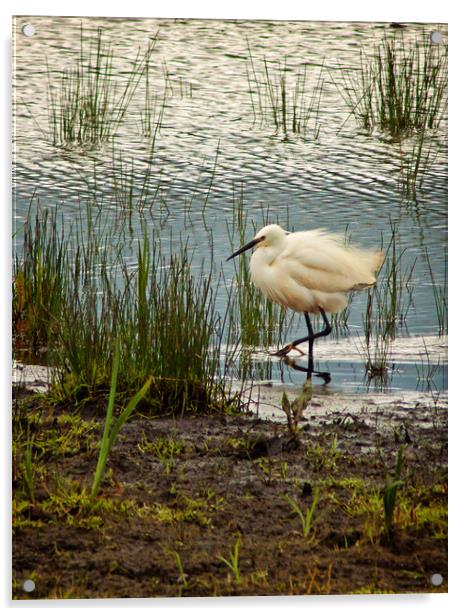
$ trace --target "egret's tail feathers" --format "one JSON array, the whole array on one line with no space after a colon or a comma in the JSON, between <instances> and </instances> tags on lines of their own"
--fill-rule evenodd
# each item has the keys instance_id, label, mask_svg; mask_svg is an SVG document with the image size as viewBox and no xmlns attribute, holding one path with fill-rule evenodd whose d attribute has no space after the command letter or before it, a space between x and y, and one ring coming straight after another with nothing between
<instances>
[{"instance_id":1,"label":"egret's tail feathers","mask_svg":"<svg viewBox=\"0 0 467 616\"><path fill-rule=\"evenodd\" d=\"M375 256L375 268L374 270L376 274L378 273L382 266L385 258L385 254L381 251L374 252Z\"/></svg>"},{"instance_id":2,"label":"egret's tail feathers","mask_svg":"<svg viewBox=\"0 0 467 616\"><path fill-rule=\"evenodd\" d=\"M376 283L376 277L383 264L385 256L383 252L379 251L375 251L358 249L353 249L352 253L356 258L355 262L352 266L354 277L358 282L355 282L350 288L351 291L359 291L373 287Z\"/></svg>"}]
</instances>

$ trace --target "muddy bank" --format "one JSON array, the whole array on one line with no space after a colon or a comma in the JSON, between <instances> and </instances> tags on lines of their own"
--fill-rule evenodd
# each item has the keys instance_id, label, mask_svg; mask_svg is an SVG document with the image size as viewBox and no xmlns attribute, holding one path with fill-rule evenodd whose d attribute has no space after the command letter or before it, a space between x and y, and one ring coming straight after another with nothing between
<instances>
[{"instance_id":1,"label":"muddy bank","mask_svg":"<svg viewBox=\"0 0 467 616\"><path fill-rule=\"evenodd\" d=\"M77 411L42 397L16 392L14 403L14 485L13 592L15 598L130 597L407 592L447 592L447 411L445 401L422 395L411 398L404 395L339 396L317 387L296 435L277 420L283 415L275 388L262 387L256 401L263 403L261 415L146 418L137 415L124 426L112 450L100 497L93 504L87 495L96 465L103 409L91 403ZM397 452L403 455L401 476L389 525L385 519L384 492L394 479ZM24 443L27 418L33 445L34 477L33 495L26 488L24 462ZM33 579L36 589L29 594L21 588L25 579ZM441 573L442 584L434 586L431 575ZM268 403L270 418L264 418Z\"/></svg>"}]
</instances>

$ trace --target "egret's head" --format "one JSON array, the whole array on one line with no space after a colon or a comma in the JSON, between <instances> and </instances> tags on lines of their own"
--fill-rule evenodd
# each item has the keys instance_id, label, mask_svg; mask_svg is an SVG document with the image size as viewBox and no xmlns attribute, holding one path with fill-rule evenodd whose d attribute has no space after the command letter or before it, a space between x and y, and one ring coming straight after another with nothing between
<instances>
[{"instance_id":1,"label":"egret's head","mask_svg":"<svg viewBox=\"0 0 467 616\"><path fill-rule=\"evenodd\" d=\"M232 254L227 260L227 261L247 250L251 248L274 246L279 245L285 237L286 233L278 224L272 224L264 227L257 233L254 239Z\"/></svg>"},{"instance_id":2,"label":"egret's head","mask_svg":"<svg viewBox=\"0 0 467 616\"><path fill-rule=\"evenodd\" d=\"M259 239L258 245L265 246L275 246L281 243L285 237L286 233L279 225L275 224L271 224L264 227L256 234L255 239Z\"/></svg>"}]
</instances>

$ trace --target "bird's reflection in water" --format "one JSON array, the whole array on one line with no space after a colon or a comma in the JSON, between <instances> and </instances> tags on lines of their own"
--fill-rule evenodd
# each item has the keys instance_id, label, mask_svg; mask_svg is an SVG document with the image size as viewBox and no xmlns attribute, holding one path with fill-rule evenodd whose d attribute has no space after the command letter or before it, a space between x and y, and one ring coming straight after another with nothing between
<instances>
[{"instance_id":1,"label":"bird's reflection in water","mask_svg":"<svg viewBox=\"0 0 467 616\"><path fill-rule=\"evenodd\" d=\"M302 372L306 372L306 380L311 380L313 375L323 379L325 385L331 382L331 376L330 372L322 371L318 371L314 370L313 356L309 355L308 358L308 362L306 366L302 365L298 363L293 359L287 356L283 358L284 363L293 369Z\"/></svg>"}]
</instances>

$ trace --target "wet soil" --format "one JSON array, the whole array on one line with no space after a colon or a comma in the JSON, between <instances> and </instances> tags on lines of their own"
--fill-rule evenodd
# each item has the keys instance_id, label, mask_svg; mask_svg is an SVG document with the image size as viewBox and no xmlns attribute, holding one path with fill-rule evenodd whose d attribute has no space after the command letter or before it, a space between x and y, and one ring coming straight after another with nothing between
<instances>
[{"instance_id":1,"label":"wet soil","mask_svg":"<svg viewBox=\"0 0 467 616\"><path fill-rule=\"evenodd\" d=\"M89 403L78 410L56 403L46 396L16 391L13 407L14 457L13 597L18 599L248 595L447 592L447 411L418 403L408 408L395 403L349 412L335 404L327 412L325 401L308 407L295 435L283 424L249 415L232 415L152 418L135 415L121 430L110 455L99 496L93 503L88 496L95 468L103 422L103 404ZM404 458L391 518L385 522L384 494L395 480L396 457L400 450ZM32 442L33 488L27 489L25 454L27 441ZM28 593L23 588L24 580L34 580L35 590ZM441 573L443 583L433 586L432 574Z\"/></svg>"}]
</instances>

